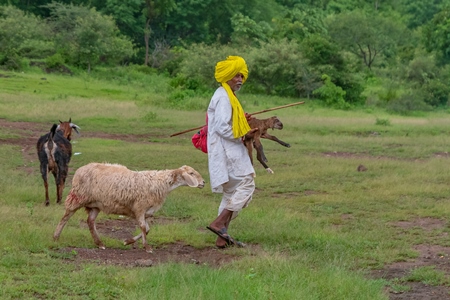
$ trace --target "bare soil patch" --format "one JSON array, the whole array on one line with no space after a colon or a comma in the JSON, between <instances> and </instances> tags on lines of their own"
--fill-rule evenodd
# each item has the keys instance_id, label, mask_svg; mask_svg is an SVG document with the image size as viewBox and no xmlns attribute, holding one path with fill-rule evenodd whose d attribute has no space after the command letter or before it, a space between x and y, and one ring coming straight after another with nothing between
<instances>
[{"instance_id":1,"label":"bare soil patch","mask_svg":"<svg viewBox=\"0 0 450 300\"><path fill-rule=\"evenodd\" d=\"M184 263L217 267L240 258L233 251L217 249L213 246L200 249L182 242L178 242L171 244L155 246L153 253L146 253L139 244L127 249L109 249L81 248L71 247L58 250L65 254L76 253L71 259L76 263L89 262L104 264L118 265L128 267L148 267L168 262ZM413 247L420 254L416 259L404 262L399 262L386 266L380 270L375 270L370 273L370 278L383 278L387 280L402 279L415 268L425 266L432 266L450 276L450 248L437 245L417 245ZM23 122L11 122L0 118L0 126L10 128L13 133L20 137L5 139L0 139L0 143L5 143L20 146L25 162L36 161L37 157L35 147L38 138L49 130L50 126L41 123ZM432 286L417 282L406 282L401 285L409 285L409 291L398 293L387 286L386 291L389 295L389 299L396 300L450 299L450 288L446 286ZM122 220L107 220L98 224L98 229L101 235L106 235L119 240L129 237L135 232L136 226L134 220L124 219ZM425 230L435 230L447 225L445 221L429 218L424 218L411 221L403 221L391 224L405 229L419 227ZM136 135L114 135L103 133L89 133L82 136L101 138L126 140L136 142L141 142L147 137ZM356 156L350 153L336 153L330 152L323 155L340 158ZM257 253L261 251L257 245L248 245L249 251ZM172 222L167 218L156 218L152 222ZM448 153L436 153L437 157L448 157ZM305 191L305 195L317 193L314 191ZM36 170L29 170L29 174L39 172ZM87 224L80 224L81 227Z\"/></svg>"},{"instance_id":2,"label":"bare soil patch","mask_svg":"<svg viewBox=\"0 0 450 300\"><path fill-rule=\"evenodd\" d=\"M450 247L446 247L438 245L428 245L420 244L413 247L418 253L418 258L402 262L397 262L393 264L385 266L384 269L372 271L371 274L374 278L381 278L392 281L395 280L401 280L409 275L412 270L419 267L427 267L425 266L435 267L436 270L444 272L448 276L450 276ZM446 299L450 299L450 287L446 286L435 286L429 285L419 282L402 282L399 284L408 286L409 290L405 292L396 292L391 288L387 288L386 291L389 292L389 299L395 300ZM410 221L402 221L390 224L404 229L421 228L422 230L429 231L441 228L447 226L446 221L432 218L418 218Z\"/></svg>"},{"instance_id":3,"label":"bare soil patch","mask_svg":"<svg viewBox=\"0 0 450 300\"><path fill-rule=\"evenodd\" d=\"M64 248L59 250L63 254L77 253L72 259L75 263L80 263L88 261L99 264L107 264L124 266L129 267L149 267L164 263L170 262L203 265L207 265L213 267L219 267L229 262L241 258L226 249L218 249L212 246L200 249L182 242L178 242L171 244L160 245L153 247L153 253L147 253L142 247L141 241L137 241L134 245L130 245L128 249L115 249L111 248L103 249L94 248L90 249L73 247ZM122 219L108 220L97 223L97 229L101 236L107 236L122 241L133 236L136 231L137 226L135 220L127 218ZM173 219L161 217L151 219L150 224L161 224L173 222ZM79 225L88 229L86 222L83 222Z\"/></svg>"}]
</instances>

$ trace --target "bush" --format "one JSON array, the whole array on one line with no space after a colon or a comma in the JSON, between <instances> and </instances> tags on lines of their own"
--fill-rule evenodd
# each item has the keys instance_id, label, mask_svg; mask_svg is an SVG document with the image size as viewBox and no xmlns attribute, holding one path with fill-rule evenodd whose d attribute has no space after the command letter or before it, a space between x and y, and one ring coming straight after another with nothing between
<instances>
[{"instance_id":1,"label":"bush","mask_svg":"<svg viewBox=\"0 0 450 300\"><path fill-rule=\"evenodd\" d=\"M423 101L423 97L419 93L415 92L409 92L411 93L406 93L401 96L400 97L389 102L386 107L388 111L390 111L401 114L407 115L414 111L428 111L433 109Z\"/></svg>"},{"instance_id":2,"label":"bush","mask_svg":"<svg viewBox=\"0 0 450 300\"><path fill-rule=\"evenodd\" d=\"M45 63L46 61L46 66L49 68L57 68L64 65L64 59L61 54L57 53L53 55L46 58Z\"/></svg>"},{"instance_id":3,"label":"bush","mask_svg":"<svg viewBox=\"0 0 450 300\"><path fill-rule=\"evenodd\" d=\"M347 109L351 108L351 105L345 101L344 96L345 96L345 92L342 88L337 86L333 83L328 75L323 75L322 78L324 82L323 86L313 91L313 95L315 95L326 103L327 106L333 107L339 109Z\"/></svg>"}]
</instances>

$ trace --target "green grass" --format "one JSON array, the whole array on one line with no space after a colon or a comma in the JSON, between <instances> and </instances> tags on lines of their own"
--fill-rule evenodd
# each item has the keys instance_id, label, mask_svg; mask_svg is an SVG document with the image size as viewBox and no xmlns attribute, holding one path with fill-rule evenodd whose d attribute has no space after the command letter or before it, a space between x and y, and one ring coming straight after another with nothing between
<instances>
[{"instance_id":1,"label":"green grass","mask_svg":"<svg viewBox=\"0 0 450 300\"><path fill-rule=\"evenodd\" d=\"M70 246L94 248L89 232L78 224L86 215L81 211L76 213L66 226L59 242L52 241L52 234L63 213L63 207L55 205L54 180L50 178L51 207L43 207L44 194L37 159L25 162L21 147L0 143L0 217L3 229L0 234L0 298L5 299L135 299L139 298L186 299L388 299L382 288L387 285L398 291L406 290L404 281L419 281L429 284L446 284L445 276L432 268L420 268L402 280L390 282L366 278L366 272L390 263L417 257L412 247L417 244L450 245L449 227L428 231L417 228L406 229L395 226L395 222L427 217L445 220L449 214L448 191L449 171L447 158L438 155L449 151L450 121L446 112L431 113L418 117L401 117L374 110L342 111L328 110L307 102L303 105L261 114L258 119L277 115L285 123L285 129L270 132L293 146L288 148L263 140L265 151L275 175L269 174L255 162L257 191L252 202L232 224L230 230L238 239L260 246L256 253L238 249L234 251L243 258L217 269L201 265L166 264L148 268L130 268L92 264L74 264L54 250ZM176 168L186 163L197 169L208 182L207 155L193 148L190 140L192 133L169 137L173 133L204 124L207 98L195 98L204 108L186 110L169 103L167 80L151 75L147 78L156 88L150 88L141 81L125 80L105 81L85 76L66 77L40 74L3 73L11 77L0 77L0 117L12 121L38 122L46 126L69 117L82 128L80 137L75 135L73 151L82 154L71 157L70 176L79 167L91 161L121 163L135 170ZM182 188L172 191L158 215L174 218L174 222L152 227L149 242L155 244L185 241L196 247L212 247L214 236L201 230L215 217L220 196L212 194L208 185L204 190ZM239 97L246 111L254 112L299 100L248 95L244 89ZM139 142L93 138L82 135L97 132L140 135ZM0 128L0 139L19 137L19 133L7 128ZM107 247L121 249L121 242L104 238ZM360 163L369 169L365 172L355 171ZM71 186L68 181L64 197ZM98 219L109 218L101 213Z\"/></svg>"}]
</instances>

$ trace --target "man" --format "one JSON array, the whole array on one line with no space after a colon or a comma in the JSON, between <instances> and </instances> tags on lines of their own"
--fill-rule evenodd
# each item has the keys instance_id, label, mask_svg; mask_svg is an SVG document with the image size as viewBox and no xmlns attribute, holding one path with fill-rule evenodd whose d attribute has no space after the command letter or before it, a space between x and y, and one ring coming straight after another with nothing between
<instances>
[{"instance_id":1,"label":"man","mask_svg":"<svg viewBox=\"0 0 450 300\"><path fill-rule=\"evenodd\" d=\"M216 247L223 248L234 244L243 248L244 244L233 239L228 233L229 222L236 217L240 211L248 205L252 199L252 195L255 189L255 172L249 157L247 150L242 141L243 136L252 135L257 129L250 129L244 112L234 92L238 91L246 80L248 75L248 70L245 60L238 56L229 56L226 60L218 62L215 69L215 78L222 85L215 92L211 100L207 111L208 123L208 135L207 139L208 157L208 162L212 192L224 194L218 210L218 216L207 228L217 235Z\"/></svg>"}]
</instances>

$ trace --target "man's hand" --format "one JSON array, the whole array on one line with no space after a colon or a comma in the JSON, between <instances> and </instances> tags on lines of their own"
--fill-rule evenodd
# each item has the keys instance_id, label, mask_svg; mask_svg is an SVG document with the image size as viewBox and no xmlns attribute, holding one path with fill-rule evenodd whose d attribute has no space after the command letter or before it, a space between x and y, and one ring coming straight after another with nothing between
<instances>
[{"instance_id":1,"label":"man's hand","mask_svg":"<svg viewBox=\"0 0 450 300\"><path fill-rule=\"evenodd\" d=\"M246 113L245 112L245 116L247 120L248 123L251 119L253 119L255 118L251 116L253 115Z\"/></svg>"}]
</instances>

